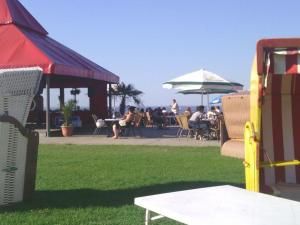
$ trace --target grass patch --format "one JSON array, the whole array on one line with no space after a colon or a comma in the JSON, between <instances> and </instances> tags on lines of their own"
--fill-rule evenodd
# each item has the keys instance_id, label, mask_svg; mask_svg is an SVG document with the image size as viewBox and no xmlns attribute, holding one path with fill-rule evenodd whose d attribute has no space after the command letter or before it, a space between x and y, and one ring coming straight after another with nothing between
<instances>
[{"instance_id":1,"label":"grass patch","mask_svg":"<svg viewBox=\"0 0 300 225\"><path fill-rule=\"evenodd\" d=\"M0 209L0 224L11 225L19 224L68 225L86 225L101 224L106 225L129 224L143 224L145 211L133 205L133 201L135 197L179 190L226 184L242 186L244 174L241 160L219 156L218 148L214 147L201 148L191 147L138 146L89 146L67 145L40 145L38 163L36 191L33 199L27 202ZM177 224L173 220L163 219L152 224Z\"/></svg>"}]
</instances>

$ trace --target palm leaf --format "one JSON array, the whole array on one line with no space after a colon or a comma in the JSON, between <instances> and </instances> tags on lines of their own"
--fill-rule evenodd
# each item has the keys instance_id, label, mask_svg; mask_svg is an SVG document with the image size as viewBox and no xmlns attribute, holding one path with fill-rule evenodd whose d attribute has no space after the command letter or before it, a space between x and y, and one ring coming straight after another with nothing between
<instances>
[{"instance_id":1,"label":"palm leaf","mask_svg":"<svg viewBox=\"0 0 300 225\"><path fill-rule=\"evenodd\" d=\"M143 92L139 90L135 89L134 85L130 84L126 85L124 82L120 82L117 86L115 90L112 90L112 95L118 96L121 100L120 106L120 110L123 113L125 105L126 105L126 100L133 100L136 104L140 104L141 103L141 99L138 97L143 94Z\"/></svg>"}]
</instances>

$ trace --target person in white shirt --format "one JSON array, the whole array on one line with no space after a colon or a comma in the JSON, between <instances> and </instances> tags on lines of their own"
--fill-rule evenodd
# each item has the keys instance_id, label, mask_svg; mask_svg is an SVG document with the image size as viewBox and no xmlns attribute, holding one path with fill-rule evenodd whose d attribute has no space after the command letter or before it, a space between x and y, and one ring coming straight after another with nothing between
<instances>
[{"instance_id":1,"label":"person in white shirt","mask_svg":"<svg viewBox=\"0 0 300 225\"><path fill-rule=\"evenodd\" d=\"M218 115L222 114L221 113L220 107L219 106L215 106L215 113Z\"/></svg>"},{"instance_id":2,"label":"person in white shirt","mask_svg":"<svg viewBox=\"0 0 300 225\"><path fill-rule=\"evenodd\" d=\"M188 117L189 120L190 118L191 117L193 113L192 112L191 107L187 107L183 114Z\"/></svg>"},{"instance_id":3,"label":"person in white shirt","mask_svg":"<svg viewBox=\"0 0 300 225\"><path fill-rule=\"evenodd\" d=\"M198 136L202 134L204 133L202 132L208 132L209 126L210 126L210 122L204 119L208 118L207 117L205 112L204 111L204 106L201 105L201 106L196 107L197 111L193 113L188 122L189 123L189 127L197 131L196 132L195 138L198 139Z\"/></svg>"},{"instance_id":4,"label":"person in white shirt","mask_svg":"<svg viewBox=\"0 0 300 225\"><path fill-rule=\"evenodd\" d=\"M176 103L176 99L173 99L173 103L171 107L171 111L176 115L178 115L179 111L179 107L177 101Z\"/></svg>"},{"instance_id":5,"label":"person in white shirt","mask_svg":"<svg viewBox=\"0 0 300 225\"><path fill-rule=\"evenodd\" d=\"M215 118L217 115L215 109L217 108L214 106L212 106L210 111L207 112L207 115L208 119L215 119Z\"/></svg>"},{"instance_id":6,"label":"person in white shirt","mask_svg":"<svg viewBox=\"0 0 300 225\"><path fill-rule=\"evenodd\" d=\"M162 107L162 113L165 115L168 113L165 107Z\"/></svg>"},{"instance_id":7,"label":"person in white shirt","mask_svg":"<svg viewBox=\"0 0 300 225\"><path fill-rule=\"evenodd\" d=\"M199 128L196 126L198 126L200 121L206 118L206 115L204 111L204 106L200 105L202 106L197 106L196 111L197 109L197 111L193 113L189 120L189 125L193 128Z\"/></svg>"}]
</instances>

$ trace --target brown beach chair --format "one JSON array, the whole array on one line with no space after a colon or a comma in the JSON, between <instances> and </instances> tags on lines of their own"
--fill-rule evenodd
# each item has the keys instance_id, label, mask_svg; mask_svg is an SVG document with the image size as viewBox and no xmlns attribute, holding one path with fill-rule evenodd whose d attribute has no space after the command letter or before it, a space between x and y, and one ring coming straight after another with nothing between
<instances>
[{"instance_id":1,"label":"brown beach chair","mask_svg":"<svg viewBox=\"0 0 300 225\"><path fill-rule=\"evenodd\" d=\"M227 156L243 159L244 157L244 129L245 123L249 120L250 116L250 111L249 92L242 92L240 93L230 94L222 96L222 106L223 110L224 122L221 127L221 154Z\"/></svg>"}]
</instances>

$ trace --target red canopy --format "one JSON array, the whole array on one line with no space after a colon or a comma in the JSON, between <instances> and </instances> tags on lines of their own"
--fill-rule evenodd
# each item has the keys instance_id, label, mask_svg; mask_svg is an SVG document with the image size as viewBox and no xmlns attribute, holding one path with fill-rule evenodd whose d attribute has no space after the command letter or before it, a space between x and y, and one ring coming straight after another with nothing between
<instances>
[{"instance_id":1,"label":"red canopy","mask_svg":"<svg viewBox=\"0 0 300 225\"><path fill-rule=\"evenodd\" d=\"M53 75L61 75L74 76L84 78L88 78L105 81L111 83L116 83L119 81L119 77L63 45L48 36L47 37L47 32L21 4L16 0L0 0L0 47L1 51L0 56L0 68L11 68L35 66L40 66L43 70L44 74Z\"/></svg>"}]
</instances>

